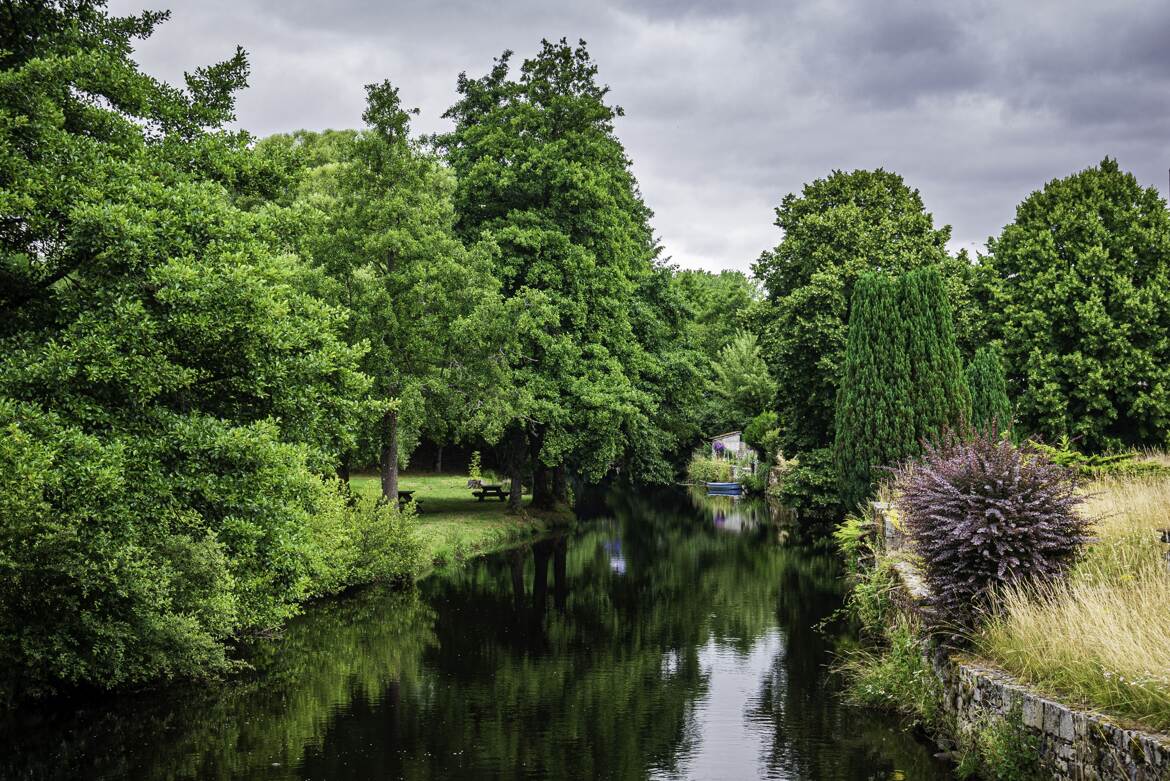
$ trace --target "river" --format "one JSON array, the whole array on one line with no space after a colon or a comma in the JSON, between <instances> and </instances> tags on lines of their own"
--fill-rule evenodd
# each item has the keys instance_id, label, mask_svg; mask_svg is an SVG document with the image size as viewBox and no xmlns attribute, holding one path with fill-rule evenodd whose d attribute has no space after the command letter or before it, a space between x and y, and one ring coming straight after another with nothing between
<instances>
[{"instance_id":1,"label":"river","mask_svg":"<svg viewBox=\"0 0 1170 781\"><path fill-rule=\"evenodd\" d=\"M950 772L890 716L846 705L827 667L847 629L833 615L843 600L840 566L828 549L798 545L765 521L760 507L727 499L708 500L677 493L613 494L602 517L581 523L577 531L430 576L408 592L377 588L313 605L276 639L257 641L245 651L253 669L225 684L174 687L147 694L61 700L21 710L0 725L0 777L7 779L860 779L944 779Z\"/></svg>"}]
</instances>

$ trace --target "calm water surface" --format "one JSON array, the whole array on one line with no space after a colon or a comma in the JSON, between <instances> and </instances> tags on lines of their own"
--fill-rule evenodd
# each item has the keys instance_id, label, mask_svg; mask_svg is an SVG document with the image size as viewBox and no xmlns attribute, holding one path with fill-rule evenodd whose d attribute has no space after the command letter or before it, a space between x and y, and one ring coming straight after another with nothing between
<instances>
[{"instance_id":1,"label":"calm water surface","mask_svg":"<svg viewBox=\"0 0 1170 781\"><path fill-rule=\"evenodd\" d=\"M903 733L894 719L842 704L826 671L840 628L816 629L842 602L838 562L826 551L793 544L748 503L666 494L612 498L603 518L585 522L576 533L482 560L460 571L432 576L410 593L375 590L313 606L279 638L250 649L256 672L224 686L174 689L150 695L57 703L52 708L25 710L0 728L0 777L18 779L78 778L119 779L941 779L950 777L926 747Z\"/></svg>"}]
</instances>

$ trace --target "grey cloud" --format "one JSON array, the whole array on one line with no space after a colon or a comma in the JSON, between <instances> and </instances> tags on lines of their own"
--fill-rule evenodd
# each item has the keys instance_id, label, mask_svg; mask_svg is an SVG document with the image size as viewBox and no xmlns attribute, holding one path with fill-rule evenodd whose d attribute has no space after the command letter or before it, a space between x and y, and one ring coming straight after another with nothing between
<instances>
[{"instance_id":1,"label":"grey cloud","mask_svg":"<svg viewBox=\"0 0 1170 781\"><path fill-rule=\"evenodd\" d=\"M842 0L808 3L737 0L726 2L648 0L464 2L314 2L310 0L172 0L175 16L137 52L147 70L174 81L190 68L228 56L237 42L249 51L253 69L250 89L239 98L239 124L259 134L293 129L359 125L365 83L389 77L408 103L420 107L419 133L443 129L459 71L481 75L504 48L516 50L518 59L533 52L542 37L586 38L613 99L628 112L617 124L668 254L680 265L746 269L760 252L780 239L771 211L781 197L835 168L887 167L920 190L937 223L953 225L953 247L978 247L1012 218L1017 201L1046 182L1114 155L1144 182L1165 188L1170 134L1170 5L1153 1L1115 3L989 0L937 3ZM114 0L114 11L137 10L132 0Z\"/></svg>"}]
</instances>

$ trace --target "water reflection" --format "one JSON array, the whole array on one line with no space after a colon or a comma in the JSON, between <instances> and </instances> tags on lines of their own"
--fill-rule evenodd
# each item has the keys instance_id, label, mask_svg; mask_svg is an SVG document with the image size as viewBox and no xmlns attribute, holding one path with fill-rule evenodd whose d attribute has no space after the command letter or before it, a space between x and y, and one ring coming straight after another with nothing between
<instances>
[{"instance_id":1,"label":"water reflection","mask_svg":"<svg viewBox=\"0 0 1170 781\"><path fill-rule=\"evenodd\" d=\"M709 514L714 528L720 531L738 533L754 530L761 525L770 522L769 509L762 498L744 495L710 495L701 487L693 486L688 490L692 505L701 513Z\"/></svg>"},{"instance_id":2,"label":"water reflection","mask_svg":"<svg viewBox=\"0 0 1170 781\"><path fill-rule=\"evenodd\" d=\"M842 779L946 777L925 748L899 732L887 719L840 704L825 670L832 638L813 629L840 605L839 569L824 551L774 545L774 529L750 505L736 505L738 535L713 523L720 510L680 494L613 497L610 520L590 522L575 536L549 539L428 580L410 595L375 591L318 606L290 627L284 638L254 648L256 675L231 685L22 714L0 736L21 749L0 756L0 778L412 778L781 778Z\"/></svg>"}]
</instances>

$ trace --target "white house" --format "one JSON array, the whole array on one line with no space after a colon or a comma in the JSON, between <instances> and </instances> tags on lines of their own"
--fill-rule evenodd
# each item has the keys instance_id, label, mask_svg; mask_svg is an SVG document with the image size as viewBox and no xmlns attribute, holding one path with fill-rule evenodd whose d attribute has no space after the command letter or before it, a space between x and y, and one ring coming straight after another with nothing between
<instances>
[{"instance_id":1,"label":"white house","mask_svg":"<svg viewBox=\"0 0 1170 781\"><path fill-rule=\"evenodd\" d=\"M722 455L728 457L737 458L747 453L750 448L744 443L741 431L732 431L714 437L711 441L711 446L713 455Z\"/></svg>"}]
</instances>

